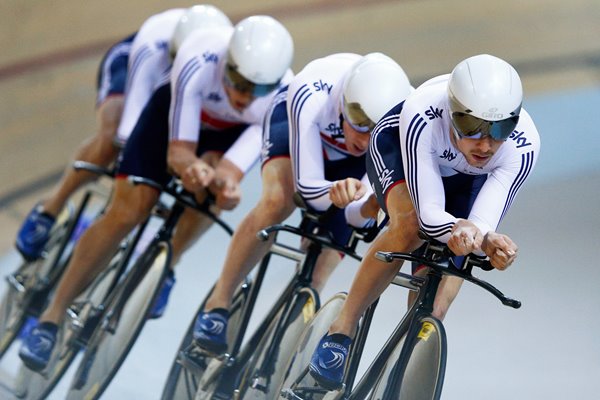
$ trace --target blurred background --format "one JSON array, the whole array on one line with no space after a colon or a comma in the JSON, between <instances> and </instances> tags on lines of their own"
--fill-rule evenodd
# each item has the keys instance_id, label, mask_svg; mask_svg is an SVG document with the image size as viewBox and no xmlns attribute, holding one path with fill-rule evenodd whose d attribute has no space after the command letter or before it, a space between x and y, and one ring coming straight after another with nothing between
<instances>
[{"instance_id":1,"label":"blurred background","mask_svg":"<svg viewBox=\"0 0 600 400\"><path fill-rule=\"evenodd\" d=\"M378 51L388 54L402 66L415 86L435 75L447 73L462 59L478 53L491 53L512 63L521 75L525 92L524 106L535 120L543 142L538 165L500 228L520 245L520 258L509 271L486 273L485 278L524 304L521 310L507 309L481 291L466 284L445 320L450 345L443 399L554 399L598 397L600 370L600 323L597 317L600 304L600 269L593 249L600 243L600 112L600 2L593 0L466 1L421 0L375 1L347 0L256 0L243 2L211 1L235 22L252 14L269 14L279 19L292 33L296 50L293 68L296 73L310 60L336 52L368 53ZM95 81L99 60L111 44L137 29L146 18L168 8L194 5L191 1L126 0L82 1L68 0L40 1L0 0L0 242L1 274L12 272L19 260L12 247L17 228L30 208L52 188L80 142L95 131ZM177 273L178 281L165 317L148 324L128 359L103 397L110 399L157 399L180 339L197 305L218 275L227 243L225 235L214 228L184 256ZM397 303L404 303L405 294L388 292L381 303L380 317L371 345L372 352L381 345L394 317L400 318ZM260 179L256 166L244 182L244 199L239 208L224 217L235 226L259 197ZM323 299L338 291L347 290L358 265L346 259L325 288ZM0 363L0 399L8 398L17 361L15 354ZM51 397L63 399L65 381ZM274 272L274 282L280 274L291 273L292 267Z\"/></svg>"}]
</instances>

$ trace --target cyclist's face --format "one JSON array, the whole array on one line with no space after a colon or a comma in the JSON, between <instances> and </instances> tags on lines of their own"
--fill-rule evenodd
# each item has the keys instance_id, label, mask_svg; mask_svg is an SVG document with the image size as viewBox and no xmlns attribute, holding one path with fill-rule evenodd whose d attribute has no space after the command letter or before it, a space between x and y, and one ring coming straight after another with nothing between
<instances>
[{"instance_id":1,"label":"cyclist's face","mask_svg":"<svg viewBox=\"0 0 600 400\"><path fill-rule=\"evenodd\" d=\"M490 160L504 142L503 140L496 140L489 136L485 136L480 139L458 138L452 133L453 140L457 148L464 156L470 165L476 167L484 167Z\"/></svg>"},{"instance_id":2,"label":"cyclist's face","mask_svg":"<svg viewBox=\"0 0 600 400\"><path fill-rule=\"evenodd\" d=\"M245 92L239 91L235 89L231 86L224 84L224 88L231 106L238 111L242 112L251 105L255 98L251 92Z\"/></svg>"},{"instance_id":3,"label":"cyclist's face","mask_svg":"<svg viewBox=\"0 0 600 400\"><path fill-rule=\"evenodd\" d=\"M345 139L345 143L348 151L354 156L360 156L366 153L369 143L370 137L370 133L365 133L356 131L345 119L343 122L343 130Z\"/></svg>"}]
</instances>

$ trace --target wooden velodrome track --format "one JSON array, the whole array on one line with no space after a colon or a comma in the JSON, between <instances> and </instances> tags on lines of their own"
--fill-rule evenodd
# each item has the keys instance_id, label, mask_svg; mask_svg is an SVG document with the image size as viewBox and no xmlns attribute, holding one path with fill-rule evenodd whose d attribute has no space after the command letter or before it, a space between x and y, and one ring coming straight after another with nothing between
<instances>
[{"instance_id":1,"label":"wooden velodrome track","mask_svg":"<svg viewBox=\"0 0 600 400\"><path fill-rule=\"evenodd\" d=\"M508 272L493 275L492 282L524 302L520 312L509 311L468 286L462 291L445 324L452 338L444 399L543 399L598 398L597 379L600 373L600 347L596 332L600 331L597 256L593 250L598 244L600 176L598 169L564 180L549 179L541 185L527 185L503 226L522 247L518 264ZM415 86L433 75L449 72L456 63L470 55L487 52L509 60L521 74L527 96L600 85L600 0L509 0L499 1L437 0L262 0L246 1L220 0L211 2L227 13L234 23L251 14L270 14L281 20L292 33L297 47L293 68L297 73L309 60L335 52L385 52L401 63ZM80 142L94 132L95 77L102 54L113 42L137 29L148 16L170 7L193 5L192 1L130 0L126 1L26 0L0 0L0 258L12 249L15 233L26 212L51 188ZM198 302L216 278L223 254L209 240L199 243L204 263L215 268L181 268L169 311L141 336L137 353L133 354L105 397L109 399L157 398L182 332ZM536 171L566 161L551 159L551 147L571 146L567 156L576 159L582 146L599 150L597 117L572 114L555 118L583 121L576 146L559 136L559 129L543 129L542 156ZM0 399L4 400L18 363L15 354L0 367ZM341 269L324 297L349 287L353 269ZM398 312L396 303L390 303L393 308L383 312L387 316ZM60 399L64 389L51 398ZM487 330L480 335L479 324Z\"/></svg>"},{"instance_id":2,"label":"wooden velodrome track","mask_svg":"<svg viewBox=\"0 0 600 400\"><path fill-rule=\"evenodd\" d=\"M360 53L383 51L398 61L416 85L432 75L448 72L458 61L472 54L488 52L509 60L521 73L527 94L564 87L581 86L600 81L600 3L596 0L574 0L567 2L555 0L506 0L501 2L457 0L401 0L397 1L325 0L270 0L236 1L219 0L212 2L227 13L234 22L250 14L270 14L281 20L289 29L295 40L296 53L293 67L296 72L310 60L333 52L348 51ZM137 28L147 17L168 7L192 5L191 1L166 2L157 0L99 1L54 0L49 2L1 0L0 55L0 251L8 249L12 244L17 224L34 203L49 189L79 143L94 131L95 73L101 57L110 44Z\"/></svg>"}]
</instances>

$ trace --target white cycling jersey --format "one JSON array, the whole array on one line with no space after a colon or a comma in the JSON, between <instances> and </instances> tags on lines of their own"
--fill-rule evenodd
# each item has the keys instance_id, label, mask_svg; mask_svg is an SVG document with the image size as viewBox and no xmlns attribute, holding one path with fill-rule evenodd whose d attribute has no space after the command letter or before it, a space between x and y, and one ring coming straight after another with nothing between
<instances>
[{"instance_id":1,"label":"white cycling jersey","mask_svg":"<svg viewBox=\"0 0 600 400\"><path fill-rule=\"evenodd\" d=\"M171 86L171 103L169 120L170 140L198 142L201 129L221 130L241 124L248 124L248 127L224 156L242 171L247 172L259 157L261 148L261 141L263 119L276 90L266 96L258 97L245 109L241 112L231 106L223 85L223 77L230 38L234 31L232 27L219 27L209 30L194 32L183 42L173 63ZM293 76L292 70L288 70L281 83L286 84Z\"/></svg>"},{"instance_id":2,"label":"white cycling jersey","mask_svg":"<svg viewBox=\"0 0 600 400\"><path fill-rule=\"evenodd\" d=\"M155 89L167 83L170 77L171 59L169 53L169 43L179 20L185 12L185 8L177 8L168 10L150 17L141 26L133 42L129 59L124 108L118 131L118 142L124 144L133 130L144 108L151 97Z\"/></svg>"},{"instance_id":3,"label":"white cycling jersey","mask_svg":"<svg viewBox=\"0 0 600 400\"><path fill-rule=\"evenodd\" d=\"M330 207L329 192L332 183L325 178L324 159L335 161L354 156L347 151L345 140L340 119L344 79L355 62L362 58L359 54L339 53L315 60L309 63L290 83L287 98L287 109L290 127L290 151L296 188L314 209L322 211ZM372 191L365 173L362 182L368 187L368 193L357 202L354 202L346 208L347 221L356 226L363 226L364 220L359 213L361 205Z\"/></svg>"},{"instance_id":4,"label":"white cycling jersey","mask_svg":"<svg viewBox=\"0 0 600 400\"><path fill-rule=\"evenodd\" d=\"M476 199L468 218L485 234L490 231L495 231L525 181L530 174L537 160L540 147L540 140L538 132L530 116L525 109L521 109L519 122L511 135L483 168L470 166L460 151L453 145L450 134L450 125L447 89L449 74L429 80L422 85L405 101L398 121L390 121L391 124L399 123L400 138L404 171L408 188L416 208L421 226L426 232L444 242L448 241L452 225L456 222L456 218L444 210L445 202L444 189L441 177L449 176L459 173L478 175L489 174Z\"/></svg>"}]
</instances>

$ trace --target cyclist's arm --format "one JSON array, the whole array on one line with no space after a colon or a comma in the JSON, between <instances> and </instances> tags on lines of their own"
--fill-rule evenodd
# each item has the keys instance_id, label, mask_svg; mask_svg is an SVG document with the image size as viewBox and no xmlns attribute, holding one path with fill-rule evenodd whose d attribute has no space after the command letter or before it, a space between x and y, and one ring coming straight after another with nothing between
<instances>
[{"instance_id":1,"label":"cyclist's arm","mask_svg":"<svg viewBox=\"0 0 600 400\"><path fill-rule=\"evenodd\" d=\"M238 169L243 175L249 171L259 158L262 144L262 127L257 124L252 124L246 128L242 134L226 152L222 158L226 160Z\"/></svg>"},{"instance_id":2,"label":"cyclist's arm","mask_svg":"<svg viewBox=\"0 0 600 400\"><path fill-rule=\"evenodd\" d=\"M445 194L443 184L432 141L432 132L431 123L427 123L411 108L407 100L400 116L400 137L403 165L406 183L416 211L420 227L428 235L444 243L448 241L452 228L456 221L454 216L445 211ZM413 119L419 120L419 123L413 123Z\"/></svg>"},{"instance_id":3,"label":"cyclist's arm","mask_svg":"<svg viewBox=\"0 0 600 400\"><path fill-rule=\"evenodd\" d=\"M367 174L362 178L361 182L366 191L364 195L359 199L348 204L345 209L345 217L348 224L354 227L358 227L359 228L364 227L371 223L376 219L379 207L377 200L369 183Z\"/></svg>"},{"instance_id":4,"label":"cyclist's arm","mask_svg":"<svg viewBox=\"0 0 600 400\"><path fill-rule=\"evenodd\" d=\"M244 172L228 159L222 158L219 162L215 170L215 176L210 186L210 190L215 196L215 203L220 209L231 210L237 206L240 202L242 193L240 183L244 175Z\"/></svg>"},{"instance_id":5,"label":"cyclist's arm","mask_svg":"<svg viewBox=\"0 0 600 400\"><path fill-rule=\"evenodd\" d=\"M332 182L325 179L324 172L323 150L318 122L318 118L324 104L326 104L328 98L326 94L313 92L310 86L294 80L289 86L287 101L287 110L289 118L290 140L290 152L296 188L309 205L319 211L325 211L330 205L329 192Z\"/></svg>"}]
</instances>

